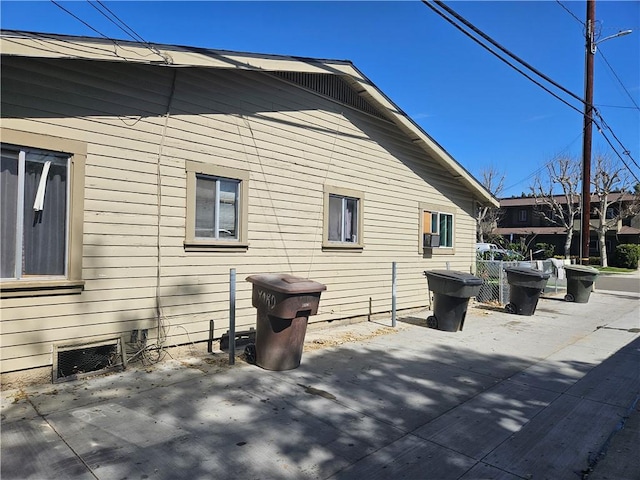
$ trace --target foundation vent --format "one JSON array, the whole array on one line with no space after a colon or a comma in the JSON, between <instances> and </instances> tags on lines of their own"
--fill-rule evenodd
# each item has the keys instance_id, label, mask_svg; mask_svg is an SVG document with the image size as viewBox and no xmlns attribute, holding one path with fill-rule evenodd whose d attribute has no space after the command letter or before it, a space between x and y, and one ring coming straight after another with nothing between
<instances>
[{"instance_id":1,"label":"foundation vent","mask_svg":"<svg viewBox=\"0 0 640 480\"><path fill-rule=\"evenodd\" d=\"M126 365L126 357L122 347L123 343L119 338L95 342L86 343L79 345L53 345L53 382L56 383L79 379L88 376L116 370L122 370Z\"/></svg>"}]
</instances>

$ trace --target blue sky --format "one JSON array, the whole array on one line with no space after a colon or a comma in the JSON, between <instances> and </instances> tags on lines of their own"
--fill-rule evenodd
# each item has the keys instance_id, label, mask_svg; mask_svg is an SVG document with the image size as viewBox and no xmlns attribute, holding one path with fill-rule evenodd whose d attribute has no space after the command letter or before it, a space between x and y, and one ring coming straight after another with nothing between
<instances>
[{"instance_id":1,"label":"blue sky","mask_svg":"<svg viewBox=\"0 0 640 480\"><path fill-rule=\"evenodd\" d=\"M580 157L582 148L582 107L577 101L553 89L580 111L570 108L491 55L418 1L374 2L310 2L231 2L107 1L102 2L146 41L231 50L349 60L468 170L479 179L481 171L492 166L506 174L504 197L529 192L530 178L557 154L565 153ZM586 15L586 1L475 1L446 2L448 6L514 53L581 98L584 92L584 48L583 25ZM631 155L622 157L640 179L640 123L640 1L597 0L596 15L601 39L622 30L632 29L634 33L600 43L595 60L594 102L611 130L605 132L621 154L624 150L612 136L613 132ZM1 1L1 28L77 35L100 36L50 1ZM118 39L130 39L86 1L58 2L103 35ZM602 136L594 128L594 152L613 153Z\"/></svg>"}]
</instances>

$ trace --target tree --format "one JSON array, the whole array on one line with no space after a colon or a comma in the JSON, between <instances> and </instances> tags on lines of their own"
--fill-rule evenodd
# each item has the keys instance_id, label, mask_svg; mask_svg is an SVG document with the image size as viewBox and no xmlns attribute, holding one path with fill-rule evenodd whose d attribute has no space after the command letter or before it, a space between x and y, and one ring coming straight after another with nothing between
<instances>
[{"instance_id":1,"label":"tree","mask_svg":"<svg viewBox=\"0 0 640 480\"><path fill-rule=\"evenodd\" d=\"M617 229L618 223L623 220L640 213L640 206L639 195L632 186L626 168L616 164L609 155L597 154L595 158L595 167L591 182L594 194L598 199L592 206L592 210L597 217L597 222L595 227L600 247L601 266L608 267L608 261L606 247L606 231L613 229Z\"/></svg>"},{"instance_id":2,"label":"tree","mask_svg":"<svg viewBox=\"0 0 640 480\"><path fill-rule=\"evenodd\" d=\"M552 224L564 228L566 235L564 250L564 257L569 259L573 233L574 219L580 214L580 190L581 164L577 158L569 156L558 156L546 164L548 176L542 177L538 174L534 179L531 188L532 193L536 200L536 209L539 215Z\"/></svg>"},{"instance_id":3,"label":"tree","mask_svg":"<svg viewBox=\"0 0 640 480\"><path fill-rule=\"evenodd\" d=\"M502 213L499 207L485 206L480 206L477 211L476 219L477 235L478 242L483 243L486 237L490 237L493 230L495 228ZM495 167L491 166L481 171L481 182L484 187L496 197L498 197L504 188L505 174L498 171Z\"/></svg>"}]
</instances>

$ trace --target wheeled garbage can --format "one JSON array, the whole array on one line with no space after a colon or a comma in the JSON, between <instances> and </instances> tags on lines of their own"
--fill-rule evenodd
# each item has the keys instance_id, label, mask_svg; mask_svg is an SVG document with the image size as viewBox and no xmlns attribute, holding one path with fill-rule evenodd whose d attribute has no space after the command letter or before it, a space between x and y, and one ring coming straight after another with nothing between
<instances>
[{"instance_id":1,"label":"wheeled garbage can","mask_svg":"<svg viewBox=\"0 0 640 480\"><path fill-rule=\"evenodd\" d=\"M564 297L566 301L580 303L587 303L589 299L594 283L599 272L594 268L582 265L564 265L567 281L567 293Z\"/></svg>"},{"instance_id":2,"label":"wheeled garbage can","mask_svg":"<svg viewBox=\"0 0 640 480\"><path fill-rule=\"evenodd\" d=\"M433 270L424 272L428 282L429 289L433 294L433 315L427 318L427 326L439 330L455 332L463 329L468 306L469 298L477 295L483 282L480 278L468 273L448 270Z\"/></svg>"},{"instance_id":3,"label":"wheeled garbage can","mask_svg":"<svg viewBox=\"0 0 640 480\"><path fill-rule=\"evenodd\" d=\"M505 310L510 313L521 315L530 316L534 314L541 292L545 287L550 274L532 268L524 267L509 267L505 269L510 290L509 299L509 303L505 306Z\"/></svg>"},{"instance_id":4,"label":"wheeled garbage can","mask_svg":"<svg viewBox=\"0 0 640 480\"><path fill-rule=\"evenodd\" d=\"M326 290L326 286L315 281L286 274L260 274L247 277L246 280L253 284L252 305L257 308L256 343L246 348L247 356L263 369L279 371L294 369L300 365L308 321L308 317L317 314L321 292Z\"/></svg>"}]
</instances>

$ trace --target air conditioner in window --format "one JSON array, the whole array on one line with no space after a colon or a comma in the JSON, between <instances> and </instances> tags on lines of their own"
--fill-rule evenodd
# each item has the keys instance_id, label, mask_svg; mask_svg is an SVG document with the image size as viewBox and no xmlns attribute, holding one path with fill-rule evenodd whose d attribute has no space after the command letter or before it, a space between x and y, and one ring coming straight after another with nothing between
<instances>
[{"instance_id":1,"label":"air conditioner in window","mask_svg":"<svg viewBox=\"0 0 640 480\"><path fill-rule=\"evenodd\" d=\"M439 247L440 245L440 235L438 234L423 234L423 247L426 248L430 248Z\"/></svg>"}]
</instances>

